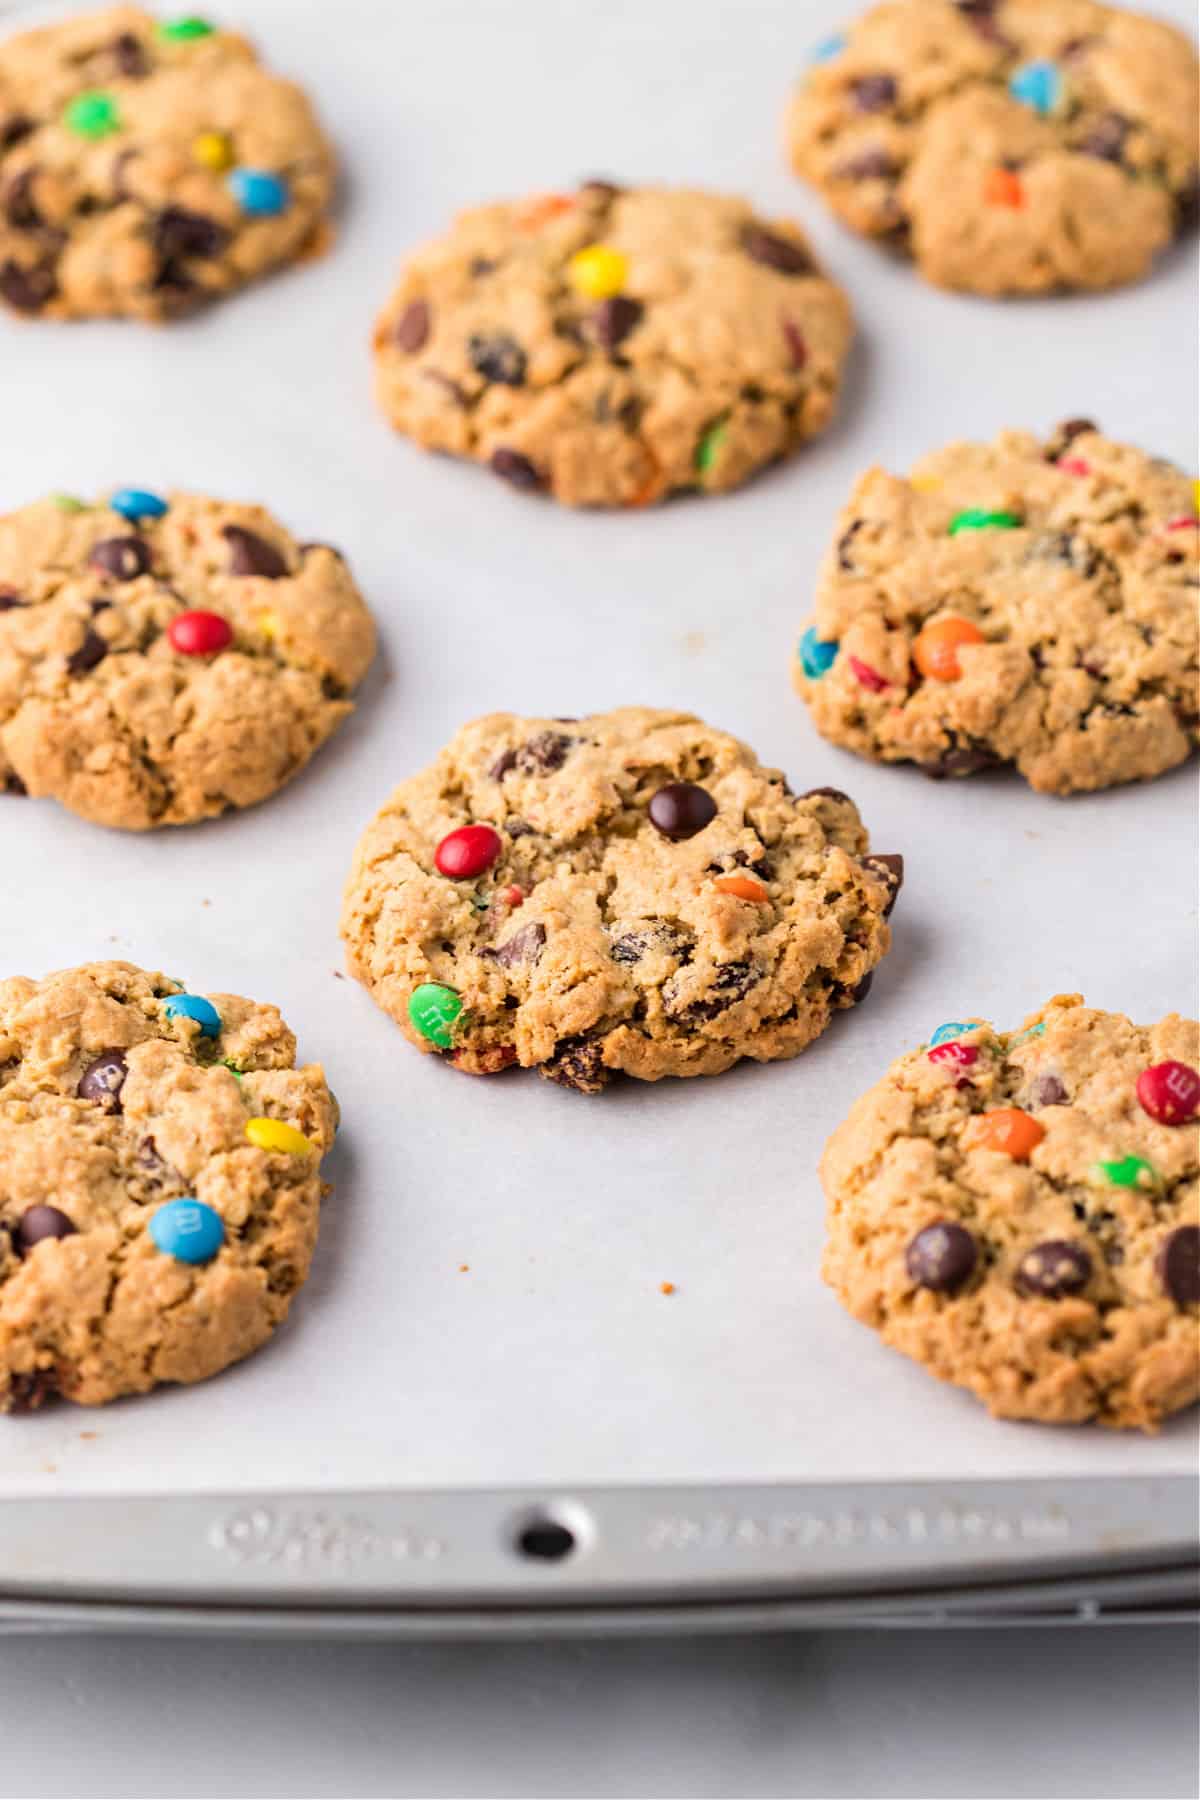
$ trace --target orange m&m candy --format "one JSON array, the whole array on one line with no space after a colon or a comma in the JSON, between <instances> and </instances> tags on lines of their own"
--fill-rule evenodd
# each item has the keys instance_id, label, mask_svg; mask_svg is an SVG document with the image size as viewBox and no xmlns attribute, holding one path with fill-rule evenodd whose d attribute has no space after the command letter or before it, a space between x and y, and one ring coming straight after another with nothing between
<instances>
[{"instance_id":1,"label":"orange m&m candy","mask_svg":"<svg viewBox=\"0 0 1200 1800\"><path fill-rule=\"evenodd\" d=\"M1027 1161L1035 1148L1046 1135L1045 1127L1029 1114L1018 1108L999 1108L976 1116L971 1120L964 1135L964 1144L968 1149L985 1148L1006 1154L1016 1161Z\"/></svg>"},{"instance_id":2,"label":"orange m&m candy","mask_svg":"<svg viewBox=\"0 0 1200 1800\"><path fill-rule=\"evenodd\" d=\"M1022 183L1014 172L1003 167L994 167L987 174L984 184L984 198L988 203L1018 209L1024 205L1025 195Z\"/></svg>"},{"instance_id":3,"label":"orange m&m candy","mask_svg":"<svg viewBox=\"0 0 1200 1800\"><path fill-rule=\"evenodd\" d=\"M933 621L922 629L913 644L913 658L920 673L927 678L949 681L958 679L963 672L956 653L961 646L985 643L984 634L973 622L958 616L951 616Z\"/></svg>"},{"instance_id":4,"label":"orange m&m candy","mask_svg":"<svg viewBox=\"0 0 1200 1800\"><path fill-rule=\"evenodd\" d=\"M752 877L741 875L725 875L714 879L713 886L715 890L747 902L764 903L769 900L769 892L763 884Z\"/></svg>"}]
</instances>

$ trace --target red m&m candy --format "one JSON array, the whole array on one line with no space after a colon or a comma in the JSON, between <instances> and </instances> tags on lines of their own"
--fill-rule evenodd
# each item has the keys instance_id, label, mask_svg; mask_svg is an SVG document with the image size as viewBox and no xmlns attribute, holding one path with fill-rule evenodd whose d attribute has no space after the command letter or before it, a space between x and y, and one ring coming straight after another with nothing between
<instances>
[{"instance_id":1,"label":"red m&m candy","mask_svg":"<svg viewBox=\"0 0 1200 1800\"><path fill-rule=\"evenodd\" d=\"M1180 1124L1193 1118L1200 1109L1200 1073L1186 1064L1175 1060L1169 1060L1149 1067L1142 1072L1136 1084L1137 1097L1144 1111L1156 1121L1168 1125Z\"/></svg>"},{"instance_id":2,"label":"red m&m candy","mask_svg":"<svg viewBox=\"0 0 1200 1800\"><path fill-rule=\"evenodd\" d=\"M469 879L481 874L494 864L502 852L502 842L494 828L484 825L461 827L445 836L437 846L434 861L439 872L452 879Z\"/></svg>"},{"instance_id":3,"label":"red m&m candy","mask_svg":"<svg viewBox=\"0 0 1200 1800\"><path fill-rule=\"evenodd\" d=\"M224 649L232 642L233 632L227 620L213 612L194 610L177 615L167 627L167 636L173 649L181 654L199 656L212 655Z\"/></svg>"},{"instance_id":4,"label":"red m&m candy","mask_svg":"<svg viewBox=\"0 0 1200 1800\"><path fill-rule=\"evenodd\" d=\"M860 684L872 692L881 692L890 685L887 678L852 654L848 659L850 668Z\"/></svg>"},{"instance_id":5,"label":"red m&m candy","mask_svg":"<svg viewBox=\"0 0 1200 1800\"><path fill-rule=\"evenodd\" d=\"M961 1067L969 1066L978 1060L979 1051L976 1046L962 1043L956 1040L950 1040L937 1045L928 1052L928 1059L936 1063L948 1063Z\"/></svg>"}]
</instances>

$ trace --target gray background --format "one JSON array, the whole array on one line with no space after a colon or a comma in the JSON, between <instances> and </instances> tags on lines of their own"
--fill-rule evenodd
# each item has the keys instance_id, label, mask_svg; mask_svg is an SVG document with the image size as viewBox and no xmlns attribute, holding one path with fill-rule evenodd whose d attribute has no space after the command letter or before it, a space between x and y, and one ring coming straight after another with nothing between
<instances>
[{"instance_id":1,"label":"gray background","mask_svg":"<svg viewBox=\"0 0 1200 1800\"><path fill-rule=\"evenodd\" d=\"M387 1449L427 1479L507 1476L513 1389L487 1387L547 1340L591 1375L587 1400L541 1381L524 1474L604 1479L617 1456L647 1474L816 1475L788 1332L799 1330L789 1268L745 1261L759 1219L773 1223L792 1161L786 1139L751 1130L768 1092L786 1094L791 1126L815 1137L836 1119L840 1096L920 1030L926 982L1009 1017L1078 982L1097 1003L1158 1011L1176 999L1186 920L1156 944L1129 930L1129 861L1110 909L1089 904L1135 815L1144 895L1172 884L1188 856L1175 831L1187 779L1061 808L992 783L948 792L849 763L813 740L780 677L832 510L865 460L904 465L932 441L1083 412L1184 462L1195 458L1190 269L1178 254L1144 287L1113 297L1000 308L931 293L835 228L779 166L776 118L793 69L838 16L823 2L371 5L249 0L239 9L276 64L309 80L347 157L349 205L336 255L172 334L34 329L0 338L6 404L32 421L3 467L14 496L125 478L260 495L347 547L383 617L392 671L317 771L274 804L272 849L296 934L324 928L340 871L311 856L314 810L344 828L444 736L448 641L457 715L509 701L569 712L626 696L683 700L754 740L765 756L854 789L880 848L912 848L924 821L963 846L955 906L927 862L906 893L909 924L873 995L873 1024L818 1048L768 1089L753 1071L723 1079L757 1177L733 1204L714 1176L702 1232L679 1192L593 1239L593 1286L568 1285L589 1205L544 1212L535 1270L484 1212L429 1206L419 1178L439 1146L413 1120L395 1154L406 1249L466 1359L442 1378L490 1439L483 1469L461 1460L480 1433L443 1430L437 1405L393 1425ZM1172 1794L1194 1791L1195 1640L1187 1633L1112 1630L982 1634L845 1634L694 1643L440 1648L11 1640L0 1645L0 1786L11 1795ZM366 405L365 323L404 244L436 228L455 204L595 173L723 183L802 217L854 298L862 326L841 423L822 446L734 500L614 523L519 507L488 482L393 444ZM66 894L85 854L90 888L73 899L80 952L160 959L164 920L190 942L195 986L261 987L265 927L220 876L225 856L261 847L255 815L170 840L148 840L109 859L93 834L46 808L29 811L40 904L22 915L31 970L60 961L61 929L42 899ZM168 1485L176 1455L213 1454L240 1419L294 1419L293 1363L331 1405L347 1391L331 1341L353 1346L354 1317L395 1293L358 1201L354 1232L330 1233L308 1309L314 1325L212 1389L108 1416L98 1444L49 1419L0 1462L10 1488L116 1485L136 1450L138 1485ZM1091 1452L986 1424L962 1397L932 1389L897 1357L873 1362L871 1402L891 1468L921 1427L920 1464L978 1441L981 1457L1031 1471ZM328 974L307 962L274 990L311 1053L392 1064L386 1027L363 1002L333 1024ZM476 1100L488 1131L537 1129L555 1192L570 1189L571 1140L609 1127L529 1082L516 1101ZM712 1105L698 1090L684 1099L623 1099L668 1164ZM820 1379L848 1403L857 1353L875 1354L813 1289L827 1352ZM469 1301L427 1281L465 1231L493 1282ZM712 1270L756 1293L758 1337L711 1327L725 1298ZM290 1432L276 1461L336 1484L353 1445L313 1466ZM1024 859L1029 907L1016 919L1000 897L1015 841ZM684 1275L670 1328L643 1309L645 1287ZM491 1367L471 1350L492 1309L510 1334ZM437 1119L431 1068L405 1074L422 1121ZM755 1393L714 1432L704 1395ZM518 611L537 650L514 670L508 622ZM647 1344L637 1386L613 1349L613 1317L623 1345ZM338 1179L364 1193L366 1131ZM1116 1473L1136 1451L1105 1436L1093 1453ZM853 1430L830 1444L850 1474L864 1439ZM70 391L73 429L66 435L44 396ZM772 1344L777 1363L738 1362ZM674 1438L650 1430L673 1409ZM182 1446L168 1420L196 1425Z\"/></svg>"}]
</instances>

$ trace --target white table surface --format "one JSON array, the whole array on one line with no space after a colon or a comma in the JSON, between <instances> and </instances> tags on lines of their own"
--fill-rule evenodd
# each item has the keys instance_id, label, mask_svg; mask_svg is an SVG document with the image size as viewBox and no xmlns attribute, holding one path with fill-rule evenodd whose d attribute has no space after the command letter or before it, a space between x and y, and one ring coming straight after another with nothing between
<instances>
[{"instance_id":1,"label":"white table surface","mask_svg":"<svg viewBox=\"0 0 1200 1800\"><path fill-rule=\"evenodd\" d=\"M0 1794L7 1796L428 1796L787 1795L1156 1796L1195 1795L1196 1635L1174 1627L954 1633L839 1633L667 1642L447 1646L313 1645L21 1637L0 1640ZM580 43L603 57L614 32L631 87L653 92L637 59L642 46L672 69L678 87L660 92L660 116L678 100L694 123L697 102L688 100L688 41L727 38L733 0L667 8L666 0L565 0L542 46L548 58L562 53L567 22L577 13ZM548 182L574 170L582 145L604 139L603 119L578 121L562 84L545 115ZM777 92L764 96L763 133L771 134L791 63L838 22L829 0L794 0ZM1097 372L1098 391L1110 399L1144 389L1156 354L1163 369L1174 350L1125 340L1125 354ZM798 191L793 203L852 286L869 253L841 236ZM856 414L889 362L886 316L873 316L851 403ZM288 9L276 0L245 1L239 12L285 63ZM1163 449L1183 455L1176 399L1162 393ZM520 31L527 8L477 0L493 31L501 13ZM439 140L434 94L410 134ZM1190 0L1158 0L1158 11L1195 26ZM660 158L664 175L686 175L686 145ZM790 191L776 170L772 181L741 180L779 201ZM729 145L733 187L748 147ZM481 94L487 86L468 55L462 69ZM337 7L330 9L332 62L337 64ZM1152 299L1147 287L1126 317Z\"/></svg>"}]
</instances>

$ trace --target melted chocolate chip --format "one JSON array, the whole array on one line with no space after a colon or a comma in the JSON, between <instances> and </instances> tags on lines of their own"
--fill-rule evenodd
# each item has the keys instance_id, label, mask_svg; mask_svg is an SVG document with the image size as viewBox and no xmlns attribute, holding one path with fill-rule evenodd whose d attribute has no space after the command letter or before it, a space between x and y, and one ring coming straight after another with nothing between
<instances>
[{"instance_id":1,"label":"melted chocolate chip","mask_svg":"<svg viewBox=\"0 0 1200 1800\"><path fill-rule=\"evenodd\" d=\"M1066 1103L1068 1096L1064 1085L1054 1074L1042 1074L1035 1078L1030 1090L1029 1105L1034 1110Z\"/></svg>"},{"instance_id":2,"label":"melted chocolate chip","mask_svg":"<svg viewBox=\"0 0 1200 1800\"><path fill-rule=\"evenodd\" d=\"M1124 148L1132 123L1118 112L1109 112L1101 117L1078 146L1080 153L1119 164L1122 160Z\"/></svg>"},{"instance_id":3,"label":"melted chocolate chip","mask_svg":"<svg viewBox=\"0 0 1200 1800\"><path fill-rule=\"evenodd\" d=\"M745 959L716 966L709 987L709 997L696 1000L676 1015L685 1022L710 1021L739 1000L757 984L759 977L754 965ZM671 997L665 988L664 995L670 1004Z\"/></svg>"},{"instance_id":4,"label":"melted chocolate chip","mask_svg":"<svg viewBox=\"0 0 1200 1800\"><path fill-rule=\"evenodd\" d=\"M1156 1259L1156 1268L1164 1289L1170 1298L1180 1307L1200 1303L1200 1226L1181 1226L1173 1231L1161 1242Z\"/></svg>"},{"instance_id":5,"label":"melted chocolate chip","mask_svg":"<svg viewBox=\"0 0 1200 1800\"><path fill-rule=\"evenodd\" d=\"M228 242L229 234L224 227L207 215L173 205L165 208L156 218L152 230L152 242L156 253L170 261L192 257L208 260L218 256Z\"/></svg>"},{"instance_id":6,"label":"melted chocolate chip","mask_svg":"<svg viewBox=\"0 0 1200 1800\"><path fill-rule=\"evenodd\" d=\"M772 232L754 222L743 226L740 236L741 249L753 260L786 275L800 275L813 272L814 266L807 250L791 239Z\"/></svg>"},{"instance_id":7,"label":"melted chocolate chip","mask_svg":"<svg viewBox=\"0 0 1200 1800\"><path fill-rule=\"evenodd\" d=\"M28 136L36 129L35 122L25 115L13 114L0 122L0 151L11 148Z\"/></svg>"},{"instance_id":8,"label":"melted chocolate chip","mask_svg":"<svg viewBox=\"0 0 1200 1800\"><path fill-rule=\"evenodd\" d=\"M57 1397L60 1392L57 1376L53 1370L40 1369L13 1375L9 1388L9 1398L12 1411L19 1414L27 1414L38 1410L46 1401Z\"/></svg>"},{"instance_id":9,"label":"melted chocolate chip","mask_svg":"<svg viewBox=\"0 0 1200 1800\"><path fill-rule=\"evenodd\" d=\"M85 1069L77 1085L76 1092L79 1098L98 1104L106 1111L121 1112L120 1092L127 1075L126 1057L122 1051L114 1049L105 1052Z\"/></svg>"},{"instance_id":10,"label":"melted chocolate chip","mask_svg":"<svg viewBox=\"0 0 1200 1800\"><path fill-rule=\"evenodd\" d=\"M867 149L837 166L833 172L836 177L854 181L877 179L889 180L897 174L897 166L888 152L878 147Z\"/></svg>"},{"instance_id":11,"label":"melted chocolate chip","mask_svg":"<svg viewBox=\"0 0 1200 1800\"><path fill-rule=\"evenodd\" d=\"M80 644L67 659L66 667L69 674L80 675L89 671L98 665L108 655L109 647L106 639L89 626Z\"/></svg>"},{"instance_id":12,"label":"melted chocolate chip","mask_svg":"<svg viewBox=\"0 0 1200 1800\"><path fill-rule=\"evenodd\" d=\"M492 453L489 466L495 474L522 491L534 491L543 487L543 477L535 465L521 453L506 447L498 447Z\"/></svg>"},{"instance_id":13,"label":"melted chocolate chip","mask_svg":"<svg viewBox=\"0 0 1200 1800\"><path fill-rule=\"evenodd\" d=\"M141 42L134 34L126 32L119 35L112 45L112 55L118 72L123 76L130 79L141 79L149 73L149 63Z\"/></svg>"},{"instance_id":14,"label":"melted chocolate chip","mask_svg":"<svg viewBox=\"0 0 1200 1800\"><path fill-rule=\"evenodd\" d=\"M236 575L249 575L274 580L288 576L288 568L283 556L274 546L253 532L235 525L225 525L222 533L230 548L230 572Z\"/></svg>"},{"instance_id":15,"label":"melted chocolate chip","mask_svg":"<svg viewBox=\"0 0 1200 1800\"><path fill-rule=\"evenodd\" d=\"M53 264L46 261L25 268L10 257L0 265L0 295L17 311L31 313L39 311L54 295L57 285Z\"/></svg>"},{"instance_id":16,"label":"melted chocolate chip","mask_svg":"<svg viewBox=\"0 0 1200 1800\"><path fill-rule=\"evenodd\" d=\"M415 299L406 306L395 326L393 334L394 341L400 349L409 354L413 354L422 348L429 335L431 315L428 303L421 299Z\"/></svg>"},{"instance_id":17,"label":"melted chocolate chip","mask_svg":"<svg viewBox=\"0 0 1200 1800\"><path fill-rule=\"evenodd\" d=\"M0 588L0 613L23 607L26 603L12 588Z\"/></svg>"},{"instance_id":18,"label":"melted chocolate chip","mask_svg":"<svg viewBox=\"0 0 1200 1800\"><path fill-rule=\"evenodd\" d=\"M468 340L468 356L474 370L490 383L519 387L524 383L527 365L526 354L514 338L505 334L482 335L473 333Z\"/></svg>"},{"instance_id":19,"label":"melted chocolate chip","mask_svg":"<svg viewBox=\"0 0 1200 1800\"><path fill-rule=\"evenodd\" d=\"M43 1240L64 1238L76 1233L76 1226L65 1213L52 1205L40 1204L27 1209L18 1222L13 1233L13 1244L17 1255L24 1256Z\"/></svg>"},{"instance_id":20,"label":"melted chocolate chip","mask_svg":"<svg viewBox=\"0 0 1200 1800\"><path fill-rule=\"evenodd\" d=\"M1003 766L1004 759L992 751L981 748L962 746L947 750L936 762L919 764L921 772L931 779L936 780L965 776L994 769Z\"/></svg>"},{"instance_id":21,"label":"melted chocolate chip","mask_svg":"<svg viewBox=\"0 0 1200 1800\"><path fill-rule=\"evenodd\" d=\"M866 522L860 518L853 521L844 533L840 536L836 548L838 564L841 569L847 572L856 572L856 566L850 559L847 553L854 538Z\"/></svg>"},{"instance_id":22,"label":"melted chocolate chip","mask_svg":"<svg viewBox=\"0 0 1200 1800\"><path fill-rule=\"evenodd\" d=\"M518 747L512 754L514 766L522 773L532 775L555 772L562 767L575 740L565 734L547 730L537 734Z\"/></svg>"},{"instance_id":23,"label":"melted chocolate chip","mask_svg":"<svg viewBox=\"0 0 1200 1800\"><path fill-rule=\"evenodd\" d=\"M968 1281L975 1268L978 1254L976 1242L965 1228L953 1221L940 1221L919 1231L908 1245L905 1258L908 1274L915 1283L934 1292L950 1294L958 1290Z\"/></svg>"},{"instance_id":24,"label":"melted chocolate chip","mask_svg":"<svg viewBox=\"0 0 1200 1800\"><path fill-rule=\"evenodd\" d=\"M647 810L650 822L661 835L674 841L689 839L704 829L717 815L717 804L707 790L695 783L677 782L664 785L650 799Z\"/></svg>"},{"instance_id":25,"label":"melted chocolate chip","mask_svg":"<svg viewBox=\"0 0 1200 1800\"><path fill-rule=\"evenodd\" d=\"M1065 447L1081 434L1098 432L1099 428L1091 419L1079 417L1069 419L1060 423L1054 436L1055 441ZM1058 451L1051 460L1056 460Z\"/></svg>"},{"instance_id":26,"label":"melted chocolate chip","mask_svg":"<svg viewBox=\"0 0 1200 1800\"><path fill-rule=\"evenodd\" d=\"M538 1066L538 1073L544 1078L574 1091L590 1094L601 1092L611 1078L610 1071L604 1067L602 1049L598 1042L584 1037L561 1040L550 1060Z\"/></svg>"},{"instance_id":27,"label":"melted chocolate chip","mask_svg":"<svg viewBox=\"0 0 1200 1800\"><path fill-rule=\"evenodd\" d=\"M626 191L620 185L603 178L588 178L580 184L580 194L610 202Z\"/></svg>"},{"instance_id":28,"label":"melted chocolate chip","mask_svg":"<svg viewBox=\"0 0 1200 1800\"><path fill-rule=\"evenodd\" d=\"M14 771L10 771L5 775L3 792L14 797L25 797L28 793L28 789L20 777Z\"/></svg>"},{"instance_id":29,"label":"melted chocolate chip","mask_svg":"<svg viewBox=\"0 0 1200 1800\"><path fill-rule=\"evenodd\" d=\"M34 201L33 185L37 170L31 166L20 171L7 185L4 191L4 215L9 225L18 230L33 230L44 223Z\"/></svg>"},{"instance_id":30,"label":"melted chocolate chip","mask_svg":"<svg viewBox=\"0 0 1200 1800\"><path fill-rule=\"evenodd\" d=\"M593 311L589 321L592 334L599 345L609 351L615 350L641 321L644 309L640 301L624 295L617 295L602 300Z\"/></svg>"},{"instance_id":31,"label":"melted chocolate chip","mask_svg":"<svg viewBox=\"0 0 1200 1800\"><path fill-rule=\"evenodd\" d=\"M653 950L684 961L689 953L689 940L680 932L667 924L659 924L646 929L625 933L614 939L610 947L610 955L615 962L624 965L634 965Z\"/></svg>"},{"instance_id":32,"label":"melted chocolate chip","mask_svg":"<svg viewBox=\"0 0 1200 1800\"><path fill-rule=\"evenodd\" d=\"M1081 1292L1087 1286L1092 1274L1091 1257L1082 1246L1067 1240L1047 1240L1027 1252L1020 1261L1014 1280L1017 1291L1023 1295L1033 1297L1059 1298Z\"/></svg>"},{"instance_id":33,"label":"melted chocolate chip","mask_svg":"<svg viewBox=\"0 0 1200 1800\"><path fill-rule=\"evenodd\" d=\"M541 923L533 922L520 929L501 945L483 949L480 953L483 958L496 962L501 967L509 969L525 965L535 966L540 958L546 939L546 931Z\"/></svg>"},{"instance_id":34,"label":"melted chocolate chip","mask_svg":"<svg viewBox=\"0 0 1200 1800\"><path fill-rule=\"evenodd\" d=\"M874 976L874 971L869 971L856 986L848 991L848 997L853 1004L859 1004L866 998L873 984Z\"/></svg>"},{"instance_id":35,"label":"melted chocolate chip","mask_svg":"<svg viewBox=\"0 0 1200 1800\"><path fill-rule=\"evenodd\" d=\"M893 853L872 853L862 858L863 866L873 872L888 884L890 891L890 897L882 915L887 919L893 910L904 880L904 855Z\"/></svg>"},{"instance_id":36,"label":"melted chocolate chip","mask_svg":"<svg viewBox=\"0 0 1200 1800\"><path fill-rule=\"evenodd\" d=\"M897 86L894 78L885 72L860 78L850 85L855 104L860 111L869 112L884 110L894 105L897 94Z\"/></svg>"},{"instance_id":37,"label":"melted chocolate chip","mask_svg":"<svg viewBox=\"0 0 1200 1800\"><path fill-rule=\"evenodd\" d=\"M119 581L133 581L150 569L151 555L149 546L143 538L136 536L128 536L100 540L92 546L88 558L88 567Z\"/></svg>"},{"instance_id":38,"label":"melted chocolate chip","mask_svg":"<svg viewBox=\"0 0 1200 1800\"><path fill-rule=\"evenodd\" d=\"M1087 578L1094 576L1101 566L1101 555L1079 532L1040 533L1031 544L1031 554L1040 560L1062 563Z\"/></svg>"}]
</instances>

